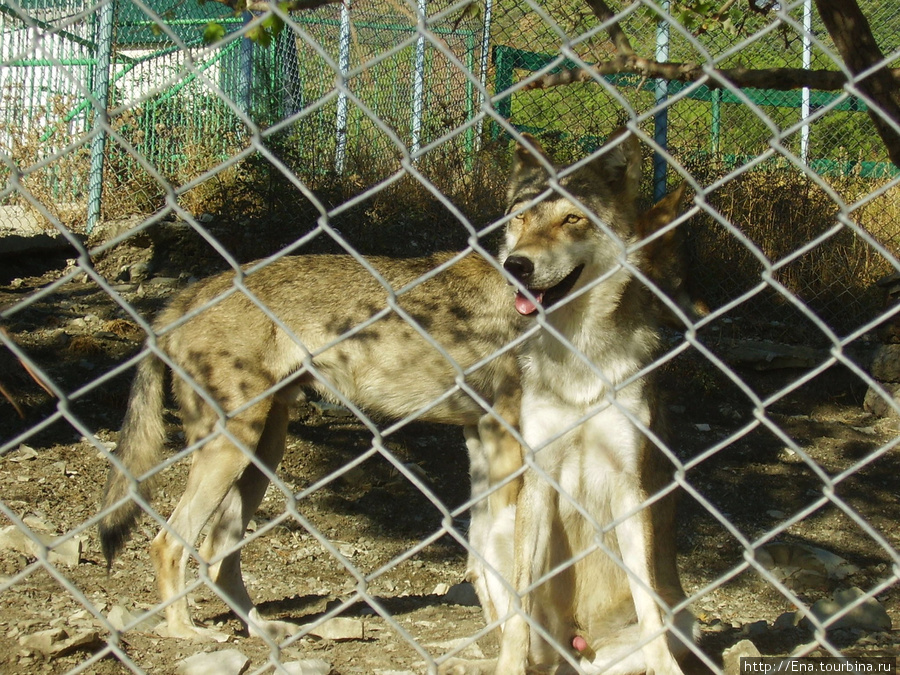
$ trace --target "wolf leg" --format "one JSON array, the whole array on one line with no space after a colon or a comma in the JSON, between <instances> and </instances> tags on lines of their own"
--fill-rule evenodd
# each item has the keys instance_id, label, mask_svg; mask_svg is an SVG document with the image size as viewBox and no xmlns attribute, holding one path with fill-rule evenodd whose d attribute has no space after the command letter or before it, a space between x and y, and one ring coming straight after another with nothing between
<instances>
[{"instance_id":1,"label":"wolf leg","mask_svg":"<svg viewBox=\"0 0 900 675\"><path fill-rule=\"evenodd\" d=\"M261 636L265 634L276 640L280 640L297 631L299 626L288 622L267 620L260 617L244 583L241 567L241 543L247 526L262 501L269 483L268 477L255 464L251 463L228 493L211 521L209 532L200 550L200 555L204 560L213 561L209 569L210 578L223 590L232 606L243 622L248 617L247 627L250 636ZM284 454L289 412L288 402L277 395L272 397L271 407L255 453L256 459L267 469L274 473Z\"/></svg>"},{"instance_id":2,"label":"wolf leg","mask_svg":"<svg viewBox=\"0 0 900 675\"><path fill-rule=\"evenodd\" d=\"M191 546L196 542L203 528L250 464L249 455L221 433L193 453L192 463L184 493L168 521L151 544L151 556L156 572L161 599L166 605L165 611L169 636L193 639L212 639L221 641L224 636L216 631L195 626L190 617L185 587L185 574ZM266 419L260 415L268 403L262 402L241 413L227 423L228 433L246 448L255 449ZM231 527L240 527L240 521ZM195 435L187 433L189 440Z\"/></svg>"},{"instance_id":3,"label":"wolf leg","mask_svg":"<svg viewBox=\"0 0 900 675\"><path fill-rule=\"evenodd\" d=\"M531 640L531 627L526 617L534 617L534 596L537 590L531 589L534 579L540 578L547 568L547 559L552 526L556 513L558 495L542 477L529 473L525 477L516 508L514 540L514 585L519 597L519 605L504 626L496 671L497 675L518 675L526 672L526 666L532 649Z\"/></svg>"},{"instance_id":4,"label":"wolf leg","mask_svg":"<svg viewBox=\"0 0 900 675\"><path fill-rule=\"evenodd\" d=\"M636 476L625 476L618 486L611 501L614 519L624 519L614 528L622 559L628 571L628 581L636 612L642 640L648 640L642 649L647 669L657 675L681 675L682 671L670 650L660 608L655 597L655 587L653 525L649 506L640 506L645 499Z\"/></svg>"}]
</instances>

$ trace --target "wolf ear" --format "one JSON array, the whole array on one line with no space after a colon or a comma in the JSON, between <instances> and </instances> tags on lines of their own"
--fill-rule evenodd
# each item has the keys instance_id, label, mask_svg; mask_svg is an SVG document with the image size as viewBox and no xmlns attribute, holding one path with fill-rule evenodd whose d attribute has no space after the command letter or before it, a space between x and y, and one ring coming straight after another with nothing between
<instances>
[{"instance_id":1,"label":"wolf ear","mask_svg":"<svg viewBox=\"0 0 900 675\"><path fill-rule=\"evenodd\" d=\"M636 223L638 236L643 239L653 234L675 220L680 211L687 185L683 180L679 186L667 194L648 210L639 215ZM675 229L663 237L664 241L674 238Z\"/></svg>"},{"instance_id":2,"label":"wolf ear","mask_svg":"<svg viewBox=\"0 0 900 675\"><path fill-rule=\"evenodd\" d=\"M543 168L539 157L543 157L545 161L549 161L543 148L537 139L529 133L521 133L521 139L516 144L514 159L514 165L517 167ZM526 143L522 143L523 139Z\"/></svg>"},{"instance_id":3,"label":"wolf ear","mask_svg":"<svg viewBox=\"0 0 900 675\"><path fill-rule=\"evenodd\" d=\"M512 176L513 182L520 182L524 177L538 172L542 177L546 173L545 164L540 161L551 162L538 140L529 134L523 133L520 140L516 144L514 155Z\"/></svg>"},{"instance_id":4,"label":"wolf ear","mask_svg":"<svg viewBox=\"0 0 900 675\"><path fill-rule=\"evenodd\" d=\"M641 175L641 154L639 141L636 136L625 128L621 127L612 132L602 147L609 149L597 157L591 164L600 175L616 192L620 192L629 198L636 198L638 194Z\"/></svg>"},{"instance_id":5,"label":"wolf ear","mask_svg":"<svg viewBox=\"0 0 900 675\"><path fill-rule=\"evenodd\" d=\"M548 174L544 164L551 163L539 142L529 134L521 134L521 140L516 143L513 159L512 169L507 196L507 207L511 208L516 202L534 197L544 189Z\"/></svg>"}]
</instances>

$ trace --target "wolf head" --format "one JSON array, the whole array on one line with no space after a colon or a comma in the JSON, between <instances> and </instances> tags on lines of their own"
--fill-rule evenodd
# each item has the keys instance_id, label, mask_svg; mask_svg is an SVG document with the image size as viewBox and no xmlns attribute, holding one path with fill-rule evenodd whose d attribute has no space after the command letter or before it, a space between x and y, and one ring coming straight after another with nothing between
<instances>
[{"instance_id":1,"label":"wolf head","mask_svg":"<svg viewBox=\"0 0 900 675\"><path fill-rule=\"evenodd\" d=\"M640 149L635 135L617 131L590 161L570 169L555 167L546 156L536 140L527 135L517 146L508 193L508 213L514 214L507 226L504 247L500 257L506 271L528 290L528 294L518 291L515 301L516 309L525 315L537 312L537 302L547 309L590 281L614 271L625 256L625 248L635 241L636 202L640 179ZM551 193L535 203L529 204L551 188Z\"/></svg>"}]
</instances>

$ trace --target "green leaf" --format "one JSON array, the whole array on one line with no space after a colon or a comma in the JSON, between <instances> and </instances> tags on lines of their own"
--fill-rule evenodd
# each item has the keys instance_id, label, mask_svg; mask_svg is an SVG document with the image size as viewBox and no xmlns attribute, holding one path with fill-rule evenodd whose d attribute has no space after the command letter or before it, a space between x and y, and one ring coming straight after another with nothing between
<instances>
[{"instance_id":1,"label":"green leaf","mask_svg":"<svg viewBox=\"0 0 900 675\"><path fill-rule=\"evenodd\" d=\"M264 20L262 25L265 27L266 31L270 33L272 37L276 37L280 34L284 27L284 23L280 16L272 14Z\"/></svg>"},{"instance_id":2,"label":"green leaf","mask_svg":"<svg viewBox=\"0 0 900 675\"><path fill-rule=\"evenodd\" d=\"M212 22L207 23L203 30L203 39L206 44L211 44L219 41L223 39L226 33L224 26L217 22L212 21Z\"/></svg>"},{"instance_id":3,"label":"green leaf","mask_svg":"<svg viewBox=\"0 0 900 675\"><path fill-rule=\"evenodd\" d=\"M272 36L271 32L262 25L256 25L245 33L245 37L261 47L266 48L270 46Z\"/></svg>"}]
</instances>

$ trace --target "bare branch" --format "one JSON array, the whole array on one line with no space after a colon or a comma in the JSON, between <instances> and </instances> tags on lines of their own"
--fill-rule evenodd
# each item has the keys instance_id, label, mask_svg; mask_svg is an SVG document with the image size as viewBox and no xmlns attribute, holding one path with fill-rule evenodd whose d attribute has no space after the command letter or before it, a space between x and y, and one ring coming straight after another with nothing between
<instances>
[{"instance_id":1,"label":"bare branch","mask_svg":"<svg viewBox=\"0 0 900 675\"><path fill-rule=\"evenodd\" d=\"M578 82L590 82L601 76L620 74L633 74L648 78L657 78L670 81L693 82L708 76L706 84L709 88L721 88L727 82L736 87L748 87L786 91L806 87L825 91L842 89L847 80L846 75L840 71L783 68L761 69L736 68L706 71L700 64L685 63L659 62L632 55L619 56L590 68L578 68L547 74L526 85L525 89L543 89ZM900 68L885 71L896 85L900 84Z\"/></svg>"}]
</instances>

